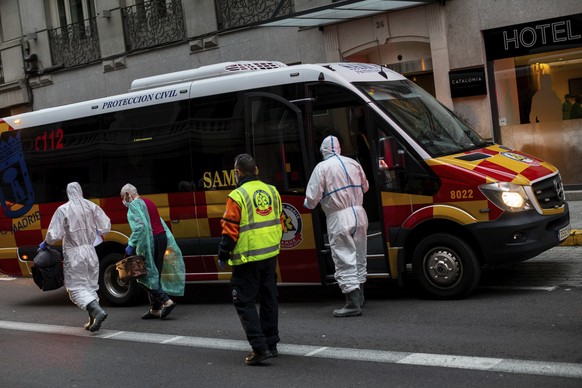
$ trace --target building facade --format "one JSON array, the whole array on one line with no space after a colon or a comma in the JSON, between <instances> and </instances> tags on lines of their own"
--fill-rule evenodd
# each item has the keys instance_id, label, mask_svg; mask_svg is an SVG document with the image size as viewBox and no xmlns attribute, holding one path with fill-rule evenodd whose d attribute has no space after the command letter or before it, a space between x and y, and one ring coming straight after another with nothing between
<instances>
[{"instance_id":1,"label":"building facade","mask_svg":"<svg viewBox=\"0 0 582 388\"><path fill-rule=\"evenodd\" d=\"M221 62L241 60L277 60L288 64L334 61L357 61L384 64L414 80L464 119L483 136L548 160L559 168L566 185L573 188L582 187L582 170L577 167L582 151L582 118L576 118L582 101L582 13L579 0L442 0L438 1L366 0L149 0L42 0L19 0L0 2L0 116L127 92L133 79ZM574 97L566 102L566 94Z\"/></svg>"}]
</instances>

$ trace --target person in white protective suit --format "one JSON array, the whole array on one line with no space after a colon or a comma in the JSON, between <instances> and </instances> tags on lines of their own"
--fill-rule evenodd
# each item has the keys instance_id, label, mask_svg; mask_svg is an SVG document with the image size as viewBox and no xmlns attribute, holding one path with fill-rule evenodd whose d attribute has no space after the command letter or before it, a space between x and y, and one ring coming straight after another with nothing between
<instances>
[{"instance_id":1,"label":"person in white protective suit","mask_svg":"<svg viewBox=\"0 0 582 388\"><path fill-rule=\"evenodd\" d=\"M328 136L323 141L320 148L324 160L316 166L307 185L304 206L313 210L320 202L327 219L327 229L333 261L336 269L335 276L340 288L346 299L346 304L343 308L334 310L333 314L337 317L348 317L361 315L361 309L364 303L363 285L366 281L367 271L367 244L366 237L368 226L368 220L366 212L362 205L364 193L368 191L369 185L361 165L356 161L350 158L341 156L341 149L338 139L334 136Z\"/></svg>"},{"instance_id":2,"label":"person in white protective suit","mask_svg":"<svg viewBox=\"0 0 582 388\"><path fill-rule=\"evenodd\" d=\"M45 239L38 247L44 250L48 246L62 239L62 249L64 261L64 283L72 302L89 313L89 320L84 327L92 332L99 330L103 321L107 318L107 313L100 307L98 295L99 261L94 246L97 234L102 235L109 233L111 226L110 219L98 205L84 198L80 184L76 182L67 184L67 194L69 201L57 208L50 222Z\"/></svg>"}]
</instances>

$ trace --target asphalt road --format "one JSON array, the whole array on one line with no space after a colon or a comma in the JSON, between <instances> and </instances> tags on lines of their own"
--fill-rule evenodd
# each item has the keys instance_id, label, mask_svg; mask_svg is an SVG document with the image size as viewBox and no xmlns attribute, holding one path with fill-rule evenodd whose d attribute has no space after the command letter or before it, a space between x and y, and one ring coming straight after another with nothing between
<instances>
[{"instance_id":1,"label":"asphalt road","mask_svg":"<svg viewBox=\"0 0 582 388\"><path fill-rule=\"evenodd\" d=\"M323 386L343 387L364 386L416 387L428 385L438 387L582 387L582 247L558 247L522 264L503 270L484 273L480 286L469 298L457 301L420 300L412 288L399 288L384 284L370 284L366 290L367 301L362 318L332 318L331 310L343 304L337 287L285 287L280 289L280 356L257 367L245 366L243 360L249 349L225 286L190 286L186 296L177 299L178 306L166 320L143 321L139 317L148 308L144 305L120 308L106 307L110 315L99 332L91 333L81 329L87 314L71 304L64 290L43 293L28 279L1 278L0 283L0 378L2 387L145 387L162 385L176 387L245 386L286 387Z\"/></svg>"}]
</instances>

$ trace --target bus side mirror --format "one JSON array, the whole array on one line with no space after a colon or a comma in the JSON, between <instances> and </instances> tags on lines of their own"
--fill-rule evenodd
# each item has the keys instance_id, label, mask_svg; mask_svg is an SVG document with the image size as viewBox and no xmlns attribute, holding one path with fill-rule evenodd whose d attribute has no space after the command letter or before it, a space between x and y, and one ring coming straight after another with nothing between
<instances>
[{"instance_id":1,"label":"bus side mirror","mask_svg":"<svg viewBox=\"0 0 582 388\"><path fill-rule=\"evenodd\" d=\"M379 160L379 166L380 170L392 170L403 169L405 166L405 158L404 151L398 148L398 143L394 137L387 137L379 139L380 145L380 150L381 154Z\"/></svg>"}]
</instances>

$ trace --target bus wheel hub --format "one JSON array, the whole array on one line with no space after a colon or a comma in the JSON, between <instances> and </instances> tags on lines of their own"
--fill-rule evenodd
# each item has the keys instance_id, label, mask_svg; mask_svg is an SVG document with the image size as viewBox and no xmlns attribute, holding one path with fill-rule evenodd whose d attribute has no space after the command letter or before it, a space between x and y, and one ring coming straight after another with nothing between
<instances>
[{"instance_id":1,"label":"bus wheel hub","mask_svg":"<svg viewBox=\"0 0 582 388\"><path fill-rule=\"evenodd\" d=\"M458 260L450 251L439 250L431 253L428 258L426 267L430 278L434 282L440 285L445 285L450 284L456 280L460 273L460 265Z\"/></svg>"}]
</instances>

